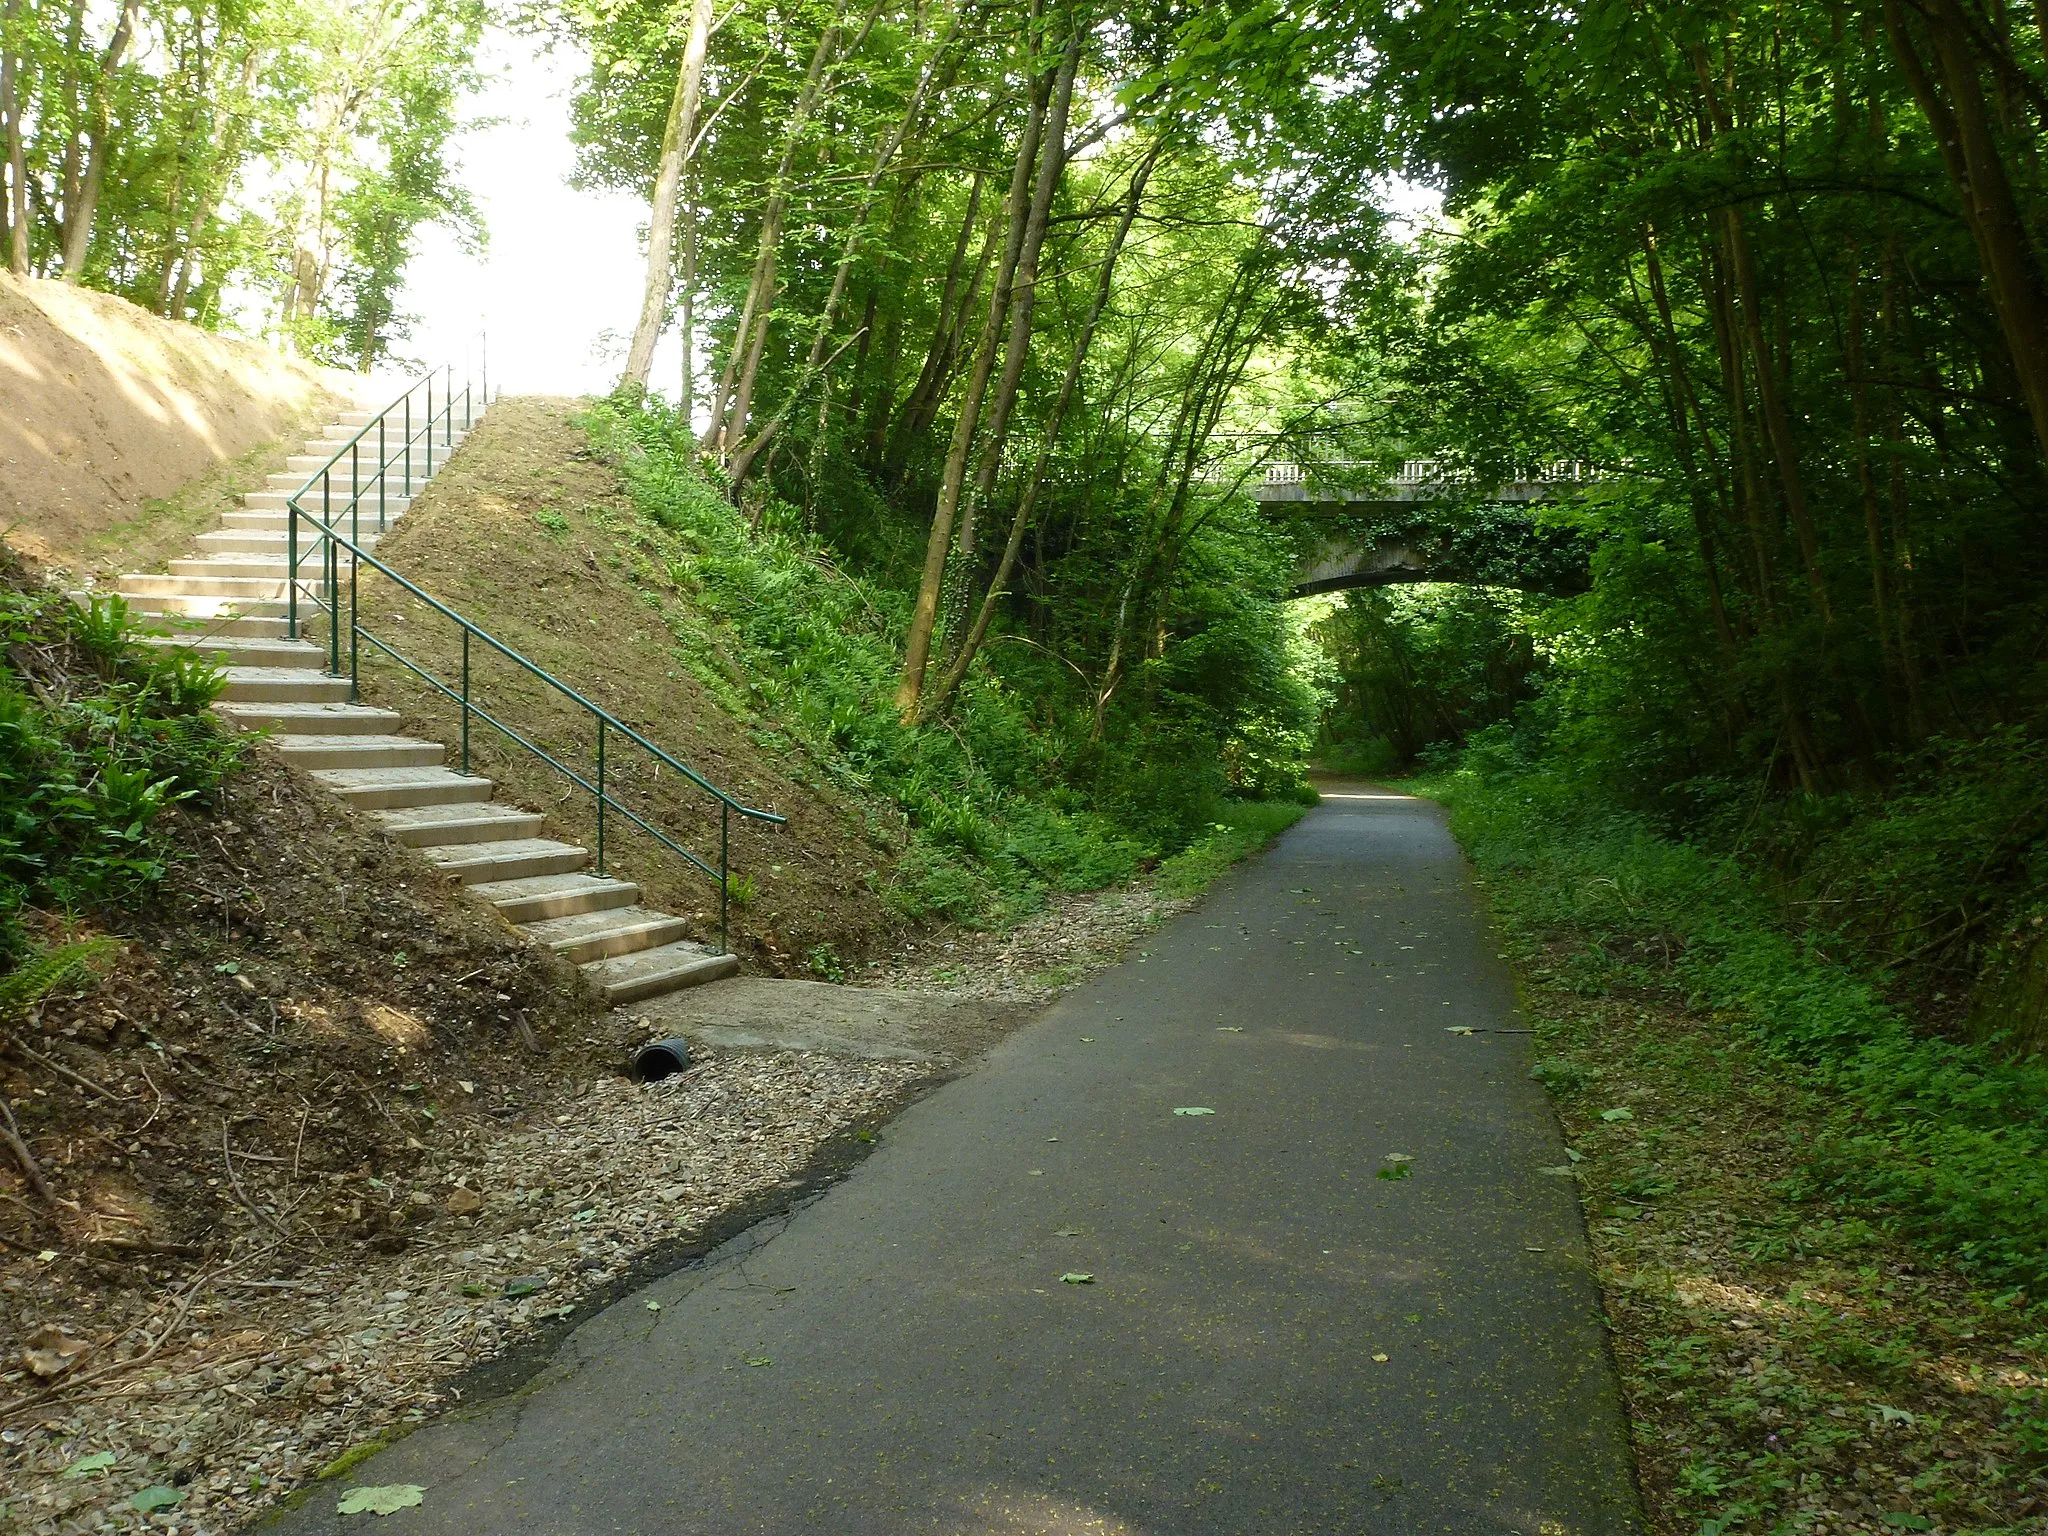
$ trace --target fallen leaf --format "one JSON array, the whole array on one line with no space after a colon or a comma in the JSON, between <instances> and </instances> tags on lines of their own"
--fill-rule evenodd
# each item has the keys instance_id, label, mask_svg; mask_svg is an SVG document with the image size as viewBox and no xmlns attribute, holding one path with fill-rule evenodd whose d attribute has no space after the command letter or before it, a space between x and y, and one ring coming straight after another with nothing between
<instances>
[{"instance_id":1,"label":"fallen leaf","mask_svg":"<svg viewBox=\"0 0 2048 1536\"><path fill-rule=\"evenodd\" d=\"M484 1201L479 1191L459 1186L449 1192L444 1207L450 1216L472 1215L483 1209Z\"/></svg>"},{"instance_id":2,"label":"fallen leaf","mask_svg":"<svg viewBox=\"0 0 2048 1536\"><path fill-rule=\"evenodd\" d=\"M1397 1152L1384 1153L1384 1161L1391 1164L1398 1164L1409 1163L1413 1161L1412 1155Z\"/></svg>"},{"instance_id":3,"label":"fallen leaf","mask_svg":"<svg viewBox=\"0 0 2048 1536\"><path fill-rule=\"evenodd\" d=\"M1083 1043L1094 1043L1094 1037L1082 1036L1078 1039Z\"/></svg>"},{"instance_id":4,"label":"fallen leaf","mask_svg":"<svg viewBox=\"0 0 2048 1536\"><path fill-rule=\"evenodd\" d=\"M656 1300L650 1299L645 1304L647 1310L651 1312L659 1312L661 1309L661 1304Z\"/></svg>"},{"instance_id":5,"label":"fallen leaf","mask_svg":"<svg viewBox=\"0 0 2048 1536\"><path fill-rule=\"evenodd\" d=\"M1070 1228L1057 1229L1054 1235L1062 1237L1077 1237L1083 1235L1080 1229Z\"/></svg>"},{"instance_id":6,"label":"fallen leaf","mask_svg":"<svg viewBox=\"0 0 2048 1536\"><path fill-rule=\"evenodd\" d=\"M1382 1180L1398 1180L1412 1177L1412 1169L1407 1163L1397 1163L1383 1166L1377 1170L1376 1177Z\"/></svg>"},{"instance_id":7,"label":"fallen leaf","mask_svg":"<svg viewBox=\"0 0 2048 1536\"><path fill-rule=\"evenodd\" d=\"M1471 1036L1474 1032L1473 1028L1468 1026L1450 1026L1447 1031L1455 1035L1466 1036Z\"/></svg>"},{"instance_id":8,"label":"fallen leaf","mask_svg":"<svg viewBox=\"0 0 2048 1536\"><path fill-rule=\"evenodd\" d=\"M1375 1353L1370 1358L1376 1363L1388 1363L1390 1359L1389 1355L1385 1353Z\"/></svg>"},{"instance_id":9,"label":"fallen leaf","mask_svg":"<svg viewBox=\"0 0 2048 1536\"><path fill-rule=\"evenodd\" d=\"M36 1256L39 1262L48 1263L56 1260L59 1256L58 1251L53 1249L45 1249L38 1252Z\"/></svg>"},{"instance_id":10,"label":"fallen leaf","mask_svg":"<svg viewBox=\"0 0 2048 1536\"><path fill-rule=\"evenodd\" d=\"M473 1095L475 1092L475 1082L466 1080L458 1080L457 1085L460 1090L467 1095Z\"/></svg>"},{"instance_id":11,"label":"fallen leaf","mask_svg":"<svg viewBox=\"0 0 2048 1536\"><path fill-rule=\"evenodd\" d=\"M1244 1032L1243 1028L1238 1026L1218 1026L1217 1032L1239 1033Z\"/></svg>"},{"instance_id":12,"label":"fallen leaf","mask_svg":"<svg viewBox=\"0 0 2048 1536\"><path fill-rule=\"evenodd\" d=\"M1197 1106L1178 1107L1173 1110L1173 1114L1177 1116L1206 1116L1215 1114L1213 1108Z\"/></svg>"},{"instance_id":13,"label":"fallen leaf","mask_svg":"<svg viewBox=\"0 0 2048 1536\"><path fill-rule=\"evenodd\" d=\"M745 1363L750 1367L760 1368L772 1366L773 1362L770 1357L747 1357Z\"/></svg>"},{"instance_id":14,"label":"fallen leaf","mask_svg":"<svg viewBox=\"0 0 2048 1536\"><path fill-rule=\"evenodd\" d=\"M1583 1161L1582 1155L1574 1149L1566 1148L1566 1157L1570 1163L1575 1164Z\"/></svg>"},{"instance_id":15,"label":"fallen leaf","mask_svg":"<svg viewBox=\"0 0 2048 1536\"><path fill-rule=\"evenodd\" d=\"M113 1467L117 1458L114 1452L104 1451L80 1457L64 1469L61 1475L68 1479L81 1477Z\"/></svg>"},{"instance_id":16,"label":"fallen leaf","mask_svg":"<svg viewBox=\"0 0 2048 1536\"><path fill-rule=\"evenodd\" d=\"M136 1492L128 1501L129 1507L139 1512L147 1513L181 1503L185 1496L181 1490L161 1485L155 1485Z\"/></svg>"},{"instance_id":17,"label":"fallen leaf","mask_svg":"<svg viewBox=\"0 0 2048 1536\"><path fill-rule=\"evenodd\" d=\"M512 1278L505 1283L503 1293L506 1297L513 1298L529 1295L541 1289L546 1283L546 1277L541 1275L531 1275Z\"/></svg>"},{"instance_id":18,"label":"fallen leaf","mask_svg":"<svg viewBox=\"0 0 2048 1536\"><path fill-rule=\"evenodd\" d=\"M1063 1283L1076 1285L1091 1284L1095 1283L1095 1276L1091 1273L1070 1271L1063 1274L1060 1278Z\"/></svg>"},{"instance_id":19,"label":"fallen leaf","mask_svg":"<svg viewBox=\"0 0 2048 1536\"><path fill-rule=\"evenodd\" d=\"M1633 1112L1624 1107L1611 1109L1601 1112L1600 1118L1607 1122L1623 1122L1633 1120Z\"/></svg>"},{"instance_id":20,"label":"fallen leaf","mask_svg":"<svg viewBox=\"0 0 2048 1536\"><path fill-rule=\"evenodd\" d=\"M89 1346L85 1341L71 1337L56 1325L43 1325L30 1334L20 1353L21 1360L38 1378L48 1380L64 1374L87 1352Z\"/></svg>"},{"instance_id":21,"label":"fallen leaf","mask_svg":"<svg viewBox=\"0 0 2048 1536\"><path fill-rule=\"evenodd\" d=\"M337 1506L337 1513L345 1515L367 1513L388 1516L404 1508L421 1506L424 1489L420 1485L397 1484L353 1488L343 1495Z\"/></svg>"},{"instance_id":22,"label":"fallen leaf","mask_svg":"<svg viewBox=\"0 0 2048 1536\"><path fill-rule=\"evenodd\" d=\"M1555 1177L1576 1178L1575 1170L1569 1165L1550 1166L1540 1167L1536 1171L1542 1175Z\"/></svg>"}]
</instances>

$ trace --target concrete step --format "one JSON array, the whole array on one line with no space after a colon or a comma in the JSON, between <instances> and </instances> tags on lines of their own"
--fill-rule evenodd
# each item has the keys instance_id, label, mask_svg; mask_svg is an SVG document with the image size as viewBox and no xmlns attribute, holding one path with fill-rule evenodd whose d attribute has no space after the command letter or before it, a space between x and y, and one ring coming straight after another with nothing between
<instances>
[{"instance_id":1,"label":"concrete step","mask_svg":"<svg viewBox=\"0 0 2048 1536\"><path fill-rule=\"evenodd\" d=\"M287 552L281 542L273 559L257 553L230 554L216 557L189 557L173 559L169 563L171 576L180 579L216 580L221 579L274 580L280 594L287 567ZM327 550L324 541L313 539L302 544L299 555L299 570L303 581L317 581L326 564ZM344 574L353 563L353 556L345 549L336 549L336 563Z\"/></svg>"},{"instance_id":2,"label":"concrete step","mask_svg":"<svg viewBox=\"0 0 2048 1536\"><path fill-rule=\"evenodd\" d=\"M132 594L129 600L133 611L180 622L205 622L209 627L236 619L274 619L283 624L288 607L282 597L254 599L206 595L190 595L180 592ZM309 628L312 621L310 605L302 606L301 619Z\"/></svg>"},{"instance_id":3,"label":"concrete step","mask_svg":"<svg viewBox=\"0 0 2048 1536\"><path fill-rule=\"evenodd\" d=\"M288 621L283 617L238 616L203 618L187 615L131 610L131 616L144 628L162 630L173 636L194 641L211 636L286 638Z\"/></svg>"},{"instance_id":4,"label":"concrete step","mask_svg":"<svg viewBox=\"0 0 2048 1536\"><path fill-rule=\"evenodd\" d=\"M724 977L739 969L737 956L718 953L702 945L685 941L586 963L582 968L587 983L607 1006L618 1006Z\"/></svg>"},{"instance_id":5,"label":"concrete step","mask_svg":"<svg viewBox=\"0 0 2048 1536\"><path fill-rule=\"evenodd\" d=\"M567 873L580 868L590 860L589 852L582 847L541 838L522 839L422 848L422 853L445 873L466 885L504 881L537 875Z\"/></svg>"},{"instance_id":6,"label":"concrete step","mask_svg":"<svg viewBox=\"0 0 2048 1536\"><path fill-rule=\"evenodd\" d=\"M374 810L415 806L470 804L489 801L494 791L493 781L482 777L465 775L443 768L339 768L314 771L310 776L338 798L357 809Z\"/></svg>"},{"instance_id":7,"label":"concrete step","mask_svg":"<svg viewBox=\"0 0 2048 1536\"><path fill-rule=\"evenodd\" d=\"M636 884L584 873L572 873L470 885L470 892L495 905L510 922L524 924L629 906L638 901L640 890Z\"/></svg>"},{"instance_id":8,"label":"concrete step","mask_svg":"<svg viewBox=\"0 0 2048 1536\"><path fill-rule=\"evenodd\" d=\"M550 946L560 956L579 965L656 948L685 939L689 926L681 917L633 905L530 922L521 925L528 935Z\"/></svg>"},{"instance_id":9,"label":"concrete step","mask_svg":"<svg viewBox=\"0 0 2048 1536\"><path fill-rule=\"evenodd\" d=\"M409 768L439 766L445 757L445 749L440 743L396 735L368 733L342 733L322 735L308 733L274 736L272 745L290 764L305 769L376 768Z\"/></svg>"},{"instance_id":10,"label":"concrete step","mask_svg":"<svg viewBox=\"0 0 2048 1536\"><path fill-rule=\"evenodd\" d=\"M281 515L274 527L225 526L220 530L199 535L196 541L207 564L222 558L261 557L273 562L280 575L291 552L290 536ZM298 555L302 566L325 559L317 532L302 524L299 530ZM373 518L368 520L358 536L344 527L336 531L366 549L374 549L381 536ZM171 564L175 573L192 561L175 559Z\"/></svg>"},{"instance_id":11,"label":"concrete step","mask_svg":"<svg viewBox=\"0 0 2048 1536\"><path fill-rule=\"evenodd\" d=\"M248 730L268 730L281 735L394 735L401 722L399 713L358 704L329 704L249 703L216 705L216 711L231 723Z\"/></svg>"},{"instance_id":12,"label":"concrete step","mask_svg":"<svg viewBox=\"0 0 2048 1536\"><path fill-rule=\"evenodd\" d=\"M544 821L541 815L494 803L383 809L375 814L388 834L401 843L415 847L444 847L452 845L510 841L537 837Z\"/></svg>"},{"instance_id":13,"label":"concrete step","mask_svg":"<svg viewBox=\"0 0 2048 1536\"><path fill-rule=\"evenodd\" d=\"M256 668L279 667L318 670L326 660L326 649L303 640L203 634L144 637L138 643L158 649L188 650L219 664Z\"/></svg>"},{"instance_id":14,"label":"concrete step","mask_svg":"<svg viewBox=\"0 0 2048 1536\"><path fill-rule=\"evenodd\" d=\"M288 530L288 514L283 495L278 495L274 505L256 501L257 497L267 496L273 493L252 493L242 508L228 511L222 515L223 529L240 531L273 531L281 535ZM411 498L394 497L387 499L385 506L385 524L387 528L401 517L409 506ZM361 524L366 531L376 526L376 503L372 500L366 502L361 511ZM308 537L314 523L309 517L300 517L299 526L302 540Z\"/></svg>"},{"instance_id":15,"label":"concrete step","mask_svg":"<svg viewBox=\"0 0 2048 1536\"><path fill-rule=\"evenodd\" d=\"M351 693L350 680L313 670L230 666L225 669L228 679L220 698L230 702L348 702Z\"/></svg>"},{"instance_id":16,"label":"concrete step","mask_svg":"<svg viewBox=\"0 0 2048 1536\"><path fill-rule=\"evenodd\" d=\"M132 598L204 597L238 599L245 601L282 601L284 594L283 567L280 561L277 576L200 575L136 573L122 576L117 584L120 594Z\"/></svg>"}]
</instances>

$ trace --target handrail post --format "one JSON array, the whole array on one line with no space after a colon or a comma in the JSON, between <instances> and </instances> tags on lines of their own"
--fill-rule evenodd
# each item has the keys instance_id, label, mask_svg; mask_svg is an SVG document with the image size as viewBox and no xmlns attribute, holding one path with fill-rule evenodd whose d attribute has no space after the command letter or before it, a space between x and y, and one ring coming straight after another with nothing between
<instances>
[{"instance_id":1,"label":"handrail post","mask_svg":"<svg viewBox=\"0 0 2048 1536\"><path fill-rule=\"evenodd\" d=\"M453 417L452 412L452 363L444 365L444 410L447 418L445 430L444 446L452 450Z\"/></svg>"},{"instance_id":2,"label":"handrail post","mask_svg":"<svg viewBox=\"0 0 2048 1536\"><path fill-rule=\"evenodd\" d=\"M379 444L378 453L378 483L379 499L378 526L380 534L386 530L386 489L388 466L385 435L388 411L379 415L377 423Z\"/></svg>"},{"instance_id":3,"label":"handrail post","mask_svg":"<svg viewBox=\"0 0 2048 1536\"><path fill-rule=\"evenodd\" d=\"M411 393L409 389L404 398L404 451L405 473L405 494L409 499L412 495L412 438L411 415Z\"/></svg>"},{"instance_id":4,"label":"handrail post","mask_svg":"<svg viewBox=\"0 0 2048 1536\"><path fill-rule=\"evenodd\" d=\"M361 491L358 440L350 444L351 472L351 495L350 500L351 522L351 542L360 548L361 541L360 520L360 505Z\"/></svg>"},{"instance_id":5,"label":"handrail post","mask_svg":"<svg viewBox=\"0 0 2048 1536\"><path fill-rule=\"evenodd\" d=\"M339 675L339 643L337 586L334 560L336 548L333 537L333 519L331 509L331 470L323 470L323 582L326 602L330 616L329 675Z\"/></svg>"},{"instance_id":6,"label":"handrail post","mask_svg":"<svg viewBox=\"0 0 2048 1536\"><path fill-rule=\"evenodd\" d=\"M471 631L466 624L462 629L461 729L460 752L460 772L467 776L470 771L469 743L470 739L471 651L470 643Z\"/></svg>"},{"instance_id":7,"label":"handrail post","mask_svg":"<svg viewBox=\"0 0 2048 1536\"><path fill-rule=\"evenodd\" d=\"M351 705L359 703L359 654L357 612L357 582L359 563L352 559L350 566L349 600L350 610L349 635L350 665L350 701Z\"/></svg>"},{"instance_id":8,"label":"handrail post","mask_svg":"<svg viewBox=\"0 0 2048 1536\"><path fill-rule=\"evenodd\" d=\"M434 412L432 402L432 376L429 372L426 381L426 402L425 441L426 451L425 478L431 480L434 472L433 465L434 433Z\"/></svg>"},{"instance_id":9,"label":"handrail post","mask_svg":"<svg viewBox=\"0 0 2048 1536\"><path fill-rule=\"evenodd\" d=\"M297 522L299 511L295 495L287 498L288 566L287 585L287 640L298 639L297 595L298 539Z\"/></svg>"},{"instance_id":10,"label":"handrail post","mask_svg":"<svg viewBox=\"0 0 2048 1536\"><path fill-rule=\"evenodd\" d=\"M728 908L730 892L729 866L728 862L730 803L721 799L719 906L719 953L730 953L728 937Z\"/></svg>"},{"instance_id":11,"label":"handrail post","mask_svg":"<svg viewBox=\"0 0 2048 1536\"><path fill-rule=\"evenodd\" d=\"M596 872L601 877L605 875L606 747L606 722L600 714L597 718L598 727L597 742L597 801Z\"/></svg>"}]
</instances>

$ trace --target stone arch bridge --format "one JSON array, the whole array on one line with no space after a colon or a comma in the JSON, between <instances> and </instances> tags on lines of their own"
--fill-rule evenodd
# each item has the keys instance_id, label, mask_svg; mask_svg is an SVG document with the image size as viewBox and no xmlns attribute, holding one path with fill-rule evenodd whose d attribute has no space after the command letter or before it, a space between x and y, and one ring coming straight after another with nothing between
<instances>
[{"instance_id":1,"label":"stone arch bridge","mask_svg":"<svg viewBox=\"0 0 2048 1536\"><path fill-rule=\"evenodd\" d=\"M1272 464L1245 488L1254 499L1269 506L1295 508L1330 525L1305 547L1290 595L1296 597L1355 588L1426 582L1459 582L1504 586L1553 595L1572 595L1587 590L1590 580L1588 543L1568 530L1540 528L1529 510L1537 503L1579 494L1611 477L1587 464L1565 460L1527 468L1512 479L1488 487L1436 460L1409 460L1390 477L1376 464L1353 461Z\"/></svg>"}]
</instances>

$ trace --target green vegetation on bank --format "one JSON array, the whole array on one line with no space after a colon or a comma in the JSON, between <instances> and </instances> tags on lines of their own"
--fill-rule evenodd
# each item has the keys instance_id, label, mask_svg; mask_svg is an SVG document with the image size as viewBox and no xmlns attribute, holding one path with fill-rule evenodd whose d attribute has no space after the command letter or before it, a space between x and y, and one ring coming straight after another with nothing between
<instances>
[{"instance_id":1,"label":"green vegetation on bank","mask_svg":"<svg viewBox=\"0 0 2048 1536\"><path fill-rule=\"evenodd\" d=\"M1737 862L1672 839L1636 815L1594 809L1572 785L1541 772L1489 772L1482 762L1420 783L1452 805L1454 829L1488 881L1497 914L1522 931L1579 935L1567 978L1592 990L1617 986L1673 989L1825 1092L1828 1109L1814 1129L1808 1178L1847 1209L1957 1260L1985 1281L2048 1296L2048 1062L1918 1031L1872 977L1829 956L1816 941L1784 927L1772 902Z\"/></svg>"},{"instance_id":2,"label":"green vegetation on bank","mask_svg":"<svg viewBox=\"0 0 2048 1536\"><path fill-rule=\"evenodd\" d=\"M25 907L71 913L118 907L142 899L164 879L171 855L157 819L170 804L205 799L237 761L242 747L216 725L205 709L221 690L221 673L186 654L135 644L124 604L116 597L81 605L41 585L4 555L0 561L0 804L0 970L28 961L34 942L20 915Z\"/></svg>"},{"instance_id":3,"label":"green vegetation on bank","mask_svg":"<svg viewBox=\"0 0 2048 1536\"><path fill-rule=\"evenodd\" d=\"M1169 886L1189 889L1287 824L1314 798L1299 773L1319 698L1293 664L1306 659L1305 644L1275 630L1267 603L1236 628L1213 625L1197 661L1174 655L1144 665L1127 701L1105 711L1097 733L1089 691L1040 646L993 644L989 665L970 674L942 716L906 727L890 703L909 594L855 570L803 531L798 509L771 501L754 526L709 480L687 425L657 400L596 403L580 420L596 451L620 471L644 520L620 545L650 591L683 591L691 601L663 607L694 675L738 718L799 744L847 787L900 805L915 831L887 893L907 914L1000 922L1035 907L1045 890L1084 890L1123 880L1162 861Z\"/></svg>"}]
</instances>

